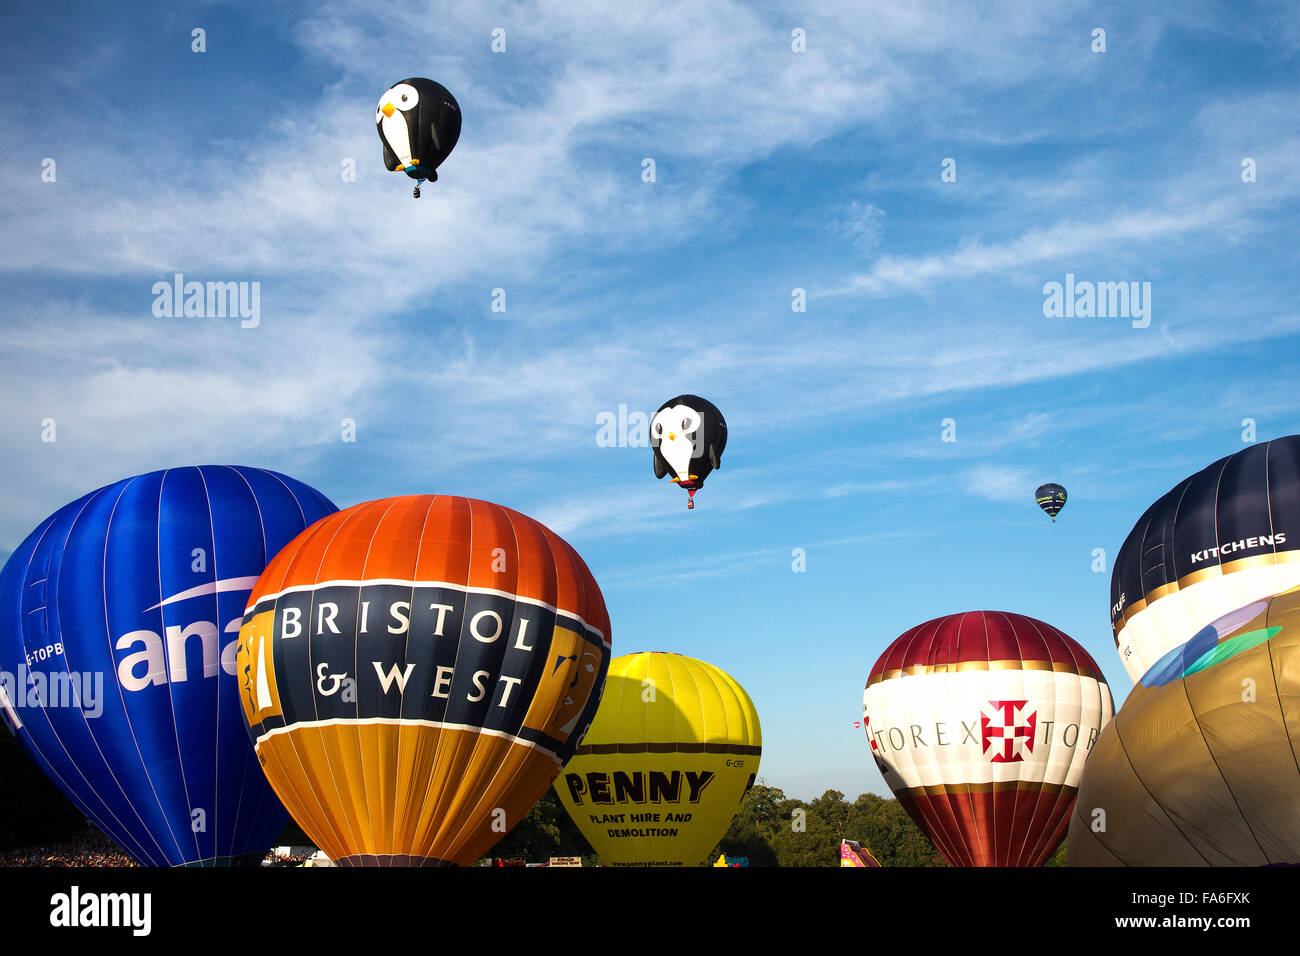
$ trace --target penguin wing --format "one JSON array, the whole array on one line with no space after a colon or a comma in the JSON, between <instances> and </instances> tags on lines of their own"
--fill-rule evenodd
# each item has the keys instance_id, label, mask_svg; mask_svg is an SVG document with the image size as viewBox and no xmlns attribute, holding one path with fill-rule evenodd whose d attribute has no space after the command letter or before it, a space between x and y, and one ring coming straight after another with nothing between
<instances>
[{"instance_id":1,"label":"penguin wing","mask_svg":"<svg viewBox=\"0 0 1300 956\"><path fill-rule=\"evenodd\" d=\"M383 154L385 165L388 171L395 171L399 164L398 158L394 152L390 147L386 139L384 139L381 131L381 140L383 148Z\"/></svg>"},{"instance_id":2,"label":"penguin wing","mask_svg":"<svg viewBox=\"0 0 1300 956\"><path fill-rule=\"evenodd\" d=\"M668 470L668 464L657 447L653 451L653 463L655 476L658 480L664 478Z\"/></svg>"}]
</instances>

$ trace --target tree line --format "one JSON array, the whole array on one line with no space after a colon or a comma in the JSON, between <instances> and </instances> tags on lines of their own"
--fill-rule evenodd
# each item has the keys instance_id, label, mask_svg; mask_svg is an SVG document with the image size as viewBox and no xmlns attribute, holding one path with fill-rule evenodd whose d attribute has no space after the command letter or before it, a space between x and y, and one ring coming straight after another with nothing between
<instances>
[{"instance_id":1,"label":"tree line","mask_svg":"<svg viewBox=\"0 0 1300 956\"><path fill-rule=\"evenodd\" d=\"M947 863L897 800L866 792L849 803L842 792L831 790L808 802L788 797L779 789L760 782L751 788L729 830L708 858L711 865L724 852L728 858L747 857L751 866L840 866L840 840L854 840L869 850L884 867L944 867ZM552 856L581 856L585 865L596 865L600 859L566 813L554 791L550 789L524 819L491 850L491 857L542 862ZM1063 865L1065 851L1064 844L1047 865Z\"/></svg>"}]
</instances>

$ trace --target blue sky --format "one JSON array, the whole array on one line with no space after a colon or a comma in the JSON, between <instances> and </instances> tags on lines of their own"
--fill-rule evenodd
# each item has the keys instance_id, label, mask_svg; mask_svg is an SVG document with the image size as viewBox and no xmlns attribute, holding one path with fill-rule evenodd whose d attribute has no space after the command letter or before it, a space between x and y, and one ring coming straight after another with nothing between
<instances>
[{"instance_id":1,"label":"blue sky","mask_svg":"<svg viewBox=\"0 0 1300 956\"><path fill-rule=\"evenodd\" d=\"M760 776L796 796L885 790L855 721L869 666L901 631L940 614L978 608L1018 611L1054 623L1090 649L1120 700L1130 688L1115 653L1107 616L1110 559L1146 506L1191 471L1242 447L1243 419L1254 419L1259 441L1300 431L1300 278L1294 244L1300 201L1300 29L1288 4L1187 4L1156 14L1125 4L1001 4L996 15L956 4L484 4L379 6L330 0L311 4L173 4L5 10L0 68L0 242L1 558L60 504L124 476L177 464L233 462L275 468L314 485L342 506L399 493L436 492L485 497L542 519L579 549L600 582L611 612L615 653L673 649L730 671L755 698L766 738ZM724 462L687 513L681 492L653 478L648 448L599 446L596 417L624 406L647 413L682 391L707 396L725 412L731 433ZM384 171L372 115L380 93L408 75L432 76L456 93L466 120L459 145L417 203L406 178ZM235 318L155 318L151 287L179 272L191 280L260 282L261 324L243 329ZM1044 284L1077 281L1150 283L1150 320L1045 317ZM1071 500L1055 526L1034 506L1032 490L1045 480L1066 484ZM206 53L191 52L193 28L206 30ZM807 572L792 572L792 549L806 550ZM1106 549L1106 573L1091 571L1094 548ZM793 289L806 290L807 311L791 311ZM57 441L42 442L42 420L55 420ZM493 29L505 29L506 52L492 52ZM492 312L493 289L505 289L506 312ZM956 420L956 442L940 441L946 418Z\"/></svg>"}]
</instances>

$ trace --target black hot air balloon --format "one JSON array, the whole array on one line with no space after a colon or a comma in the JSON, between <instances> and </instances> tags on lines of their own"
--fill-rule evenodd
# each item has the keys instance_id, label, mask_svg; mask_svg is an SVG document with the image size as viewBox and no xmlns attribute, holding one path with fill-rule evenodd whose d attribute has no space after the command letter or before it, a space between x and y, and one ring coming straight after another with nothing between
<instances>
[{"instance_id":1,"label":"black hot air balloon","mask_svg":"<svg viewBox=\"0 0 1300 956\"><path fill-rule=\"evenodd\" d=\"M661 479L671 472L672 481L688 492L688 509L694 509L693 497L712 470L720 468L720 460L726 445L727 427L721 412L710 402L695 395L685 394L668 400L656 411L650 426L655 477Z\"/></svg>"},{"instance_id":2,"label":"black hot air balloon","mask_svg":"<svg viewBox=\"0 0 1300 956\"><path fill-rule=\"evenodd\" d=\"M376 124L383 147L385 165L389 171L402 171L415 180L414 197L420 198L420 187L423 181L438 181L436 170L454 148L460 135L462 118L458 103L447 89L433 80L415 77L405 79L389 88L380 99L376 111Z\"/></svg>"},{"instance_id":3,"label":"black hot air balloon","mask_svg":"<svg viewBox=\"0 0 1300 956\"><path fill-rule=\"evenodd\" d=\"M1300 434L1247 446L1185 478L1150 506L1136 523L1115 558L1111 582L1110 613L1117 650L1131 679L1135 682L1159 660L1222 614L1300 585Z\"/></svg>"},{"instance_id":4,"label":"black hot air balloon","mask_svg":"<svg viewBox=\"0 0 1300 956\"><path fill-rule=\"evenodd\" d=\"M1063 509L1067 500L1067 490L1062 486L1055 483L1047 483L1039 487L1035 493L1037 503L1041 509L1051 517L1054 524L1056 515Z\"/></svg>"}]
</instances>

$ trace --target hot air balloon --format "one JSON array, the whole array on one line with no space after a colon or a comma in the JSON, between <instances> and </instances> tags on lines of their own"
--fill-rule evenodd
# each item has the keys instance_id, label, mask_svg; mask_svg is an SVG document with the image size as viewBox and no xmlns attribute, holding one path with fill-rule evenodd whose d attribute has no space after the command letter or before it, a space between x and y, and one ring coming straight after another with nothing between
<instances>
[{"instance_id":1,"label":"hot air balloon","mask_svg":"<svg viewBox=\"0 0 1300 956\"><path fill-rule=\"evenodd\" d=\"M393 85L380 98L376 112L376 125L381 140L386 168L390 171L401 171L416 182L413 195L419 199L421 184L425 181L435 182L438 178L436 170L452 151L460 136L462 119L459 104L445 87L430 79L411 77Z\"/></svg>"},{"instance_id":2,"label":"hot air balloon","mask_svg":"<svg viewBox=\"0 0 1300 956\"><path fill-rule=\"evenodd\" d=\"M450 496L416 495L363 503L316 522L278 555L254 586L240 635L238 660L244 716L269 781L304 831L339 865L471 865L529 811L572 753L595 711L609 662L609 620L600 590L579 555L549 529L523 514L484 501Z\"/></svg>"},{"instance_id":3,"label":"hot air balloon","mask_svg":"<svg viewBox=\"0 0 1300 956\"><path fill-rule=\"evenodd\" d=\"M910 629L891 644L872 669L863 698L864 724L874 760L900 802L949 863L955 866L1039 866L1049 858L1064 836L1085 758L1114 711L1111 696L1097 665L1082 647L1058 629L1029 617L1011 613L976 611L942 617Z\"/></svg>"},{"instance_id":4,"label":"hot air balloon","mask_svg":"<svg viewBox=\"0 0 1300 956\"><path fill-rule=\"evenodd\" d=\"M1044 512L1050 516L1053 522L1065 505L1068 497L1066 489L1061 485L1054 483L1047 483L1038 487L1035 494L1037 504Z\"/></svg>"},{"instance_id":5,"label":"hot air balloon","mask_svg":"<svg viewBox=\"0 0 1300 956\"><path fill-rule=\"evenodd\" d=\"M1300 863L1300 776L1296 703L1300 696L1300 587L1229 613L1206 626L1186 643L1168 653L1139 679L1113 722L1105 728L1086 765L1069 829L1068 860L1072 865L1247 866Z\"/></svg>"},{"instance_id":6,"label":"hot air balloon","mask_svg":"<svg viewBox=\"0 0 1300 956\"><path fill-rule=\"evenodd\" d=\"M880 868L880 863L868 849L857 842L843 839L840 848L841 867L862 868Z\"/></svg>"},{"instance_id":7,"label":"hot air balloon","mask_svg":"<svg viewBox=\"0 0 1300 956\"><path fill-rule=\"evenodd\" d=\"M754 779L762 750L759 720L750 698L735 680L713 665L677 654L644 652L615 658L611 663L604 698L587 736L554 785L562 805L605 864L615 866L702 866L728 829Z\"/></svg>"},{"instance_id":8,"label":"hot air balloon","mask_svg":"<svg viewBox=\"0 0 1300 956\"><path fill-rule=\"evenodd\" d=\"M712 471L721 467L721 458L727 442L727 426L722 414L711 402L694 395L680 395L665 402L656 412L650 423L650 439L655 477L661 479L671 472L671 481L688 492L687 509L694 509L694 496Z\"/></svg>"},{"instance_id":9,"label":"hot air balloon","mask_svg":"<svg viewBox=\"0 0 1300 956\"><path fill-rule=\"evenodd\" d=\"M1130 678L1137 681L1156 661L1224 613L1300 584L1300 436L1290 436L1249 447L1219 460L1179 483L1150 507L1133 528L1116 557L1112 574L1110 614L1117 650Z\"/></svg>"},{"instance_id":10,"label":"hot air balloon","mask_svg":"<svg viewBox=\"0 0 1300 956\"><path fill-rule=\"evenodd\" d=\"M43 522L12 555L0 576L0 707L12 731L47 775L94 823L140 863L153 866L218 865L259 862L289 818L256 764L240 712L234 661L237 635L249 591L271 557L310 523L337 509L322 494L282 474L246 467L202 466L168 469L121 481L79 498Z\"/></svg>"}]
</instances>

